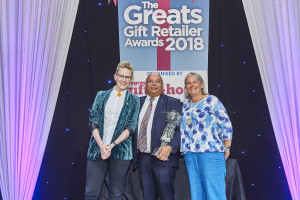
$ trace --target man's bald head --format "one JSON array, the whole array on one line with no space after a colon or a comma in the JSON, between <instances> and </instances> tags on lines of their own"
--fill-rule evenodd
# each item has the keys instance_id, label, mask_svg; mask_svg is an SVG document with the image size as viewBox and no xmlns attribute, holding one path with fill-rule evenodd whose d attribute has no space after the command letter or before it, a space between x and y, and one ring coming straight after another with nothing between
<instances>
[{"instance_id":1,"label":"man's bald head","mask_svg":"<svg viewBox=\"0 0 300 200\"><path fill-rule=\"evenodd\" d=\"M163 80L161 76L157 73L153 73L149 74L146 80L146 88L147 94L151 97L155 97L161 95L163 91Z\"/></svg>"}]
</instances>

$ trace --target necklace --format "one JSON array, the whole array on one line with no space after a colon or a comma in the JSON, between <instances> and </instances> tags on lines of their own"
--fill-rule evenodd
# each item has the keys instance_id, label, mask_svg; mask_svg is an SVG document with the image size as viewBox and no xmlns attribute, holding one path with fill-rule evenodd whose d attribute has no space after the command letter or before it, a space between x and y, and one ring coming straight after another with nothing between
<instances>
[{"instance_id":1,"label":"necklace","mask_svg":"<svg viewBox=\"0 0 300 200\"><path fill-rule=\"evenodd\" d=\"M190 114L187 118L186 123L189 127L193 122L192 117L191 119L191 115ZM206 95L201 95L201 97L196 101L192 101L194 100L190 99L190 103L196 103L202 100L205 96ZM192 109L195 105L196 104L189 104L189 109ZM190 112L192 111L187 111Z\"/></svg>"},{"instance_id":2,"label":"necklace","mask_svg":"<svg viewBox=\"0 0 300 200\"><path fill-rule=\"evenodd\" d=\"M194 101L191 99L190 101L191 103L195 103L201 101L205 96L206 95L201 95L201 96L198 100Z\"/></svg>"},{"instance_id":3,"label":"necklace","mask_svg":"<svg viewBox=\"0 0 300 200\"><path fill-rule=\"evenodd\" d=\"M117 94L118 97L121 97L121 93L119 91Z\"/></svg>"}]
</instances>

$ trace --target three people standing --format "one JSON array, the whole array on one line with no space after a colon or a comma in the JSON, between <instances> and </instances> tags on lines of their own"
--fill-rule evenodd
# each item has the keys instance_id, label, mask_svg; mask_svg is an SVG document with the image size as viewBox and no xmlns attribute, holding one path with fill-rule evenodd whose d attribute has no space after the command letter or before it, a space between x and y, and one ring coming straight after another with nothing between
<instances>
[{"instance_id":1,"label":"three people standing","mask_svg":"<svg viewBox=\"0 0 300 200\"><path fill-rule=\"evenodd\" d=\"M189 178L192 200L207 200L211 199L226 200L225 185L226 166L225 161L229 157L232 135L232 126L226 110L217 97L204 93L204 81L198 73L189 73L185 79L185 94L187 99L182 106L180 100L163 94L163 81L160 75L156 73L150 74L146 80L146 86L147 96L139 98L130 93L127 89L133 77L133 67L127 62L122 62L118 65L115 75L116 86L108 91L100 91L97 95L90 113L89 122L89 128L92 134L88 151L88 157L86 191L86 199L99 199L101 189L107 170L109 174L109 199L121 199L124 180L132 158L133 160L133 169L139 167L139 178L143 194L144 200L155 200L159 198L163 200L174 200L174 184L175 176L179 163L176 153L180 148L185 160ZM160 145L160 139L166 124L165 120L167 113L173 110L183 114L180 126L175 131L174 137L168 145L160 147L158 156L152 155L152 151ZM131 134L134 134L132 144Z\"/></svg>"}]
</instances>

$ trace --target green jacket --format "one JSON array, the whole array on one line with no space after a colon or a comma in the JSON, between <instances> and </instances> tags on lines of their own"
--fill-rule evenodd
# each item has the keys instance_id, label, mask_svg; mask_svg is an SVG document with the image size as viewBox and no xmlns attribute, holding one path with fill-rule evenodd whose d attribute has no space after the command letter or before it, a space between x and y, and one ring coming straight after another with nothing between
<instances>
[{"instance_id":1,"label":"green jacket","mask_svg":"<svg viewBox=\"0 0 300 200\"><path fill-rule=\"evenodd\" d=\"M139 112L139 108L140 104L139 99L136 95L134 95L127 91L123 107L118 120L113 137L112 136L112 141L116 140L122 132L126 129L128 129L131 135L125 140L112 149L110 157L114 159L130 160L133 158L132 151L132 135L135 131L138 122L137 121ZM113 88L106 91L99 91L94 101L89 117L89 127L91 134L94 129L98 128L101 138L103 138L104 114L105 107ZM87 156L88 159L95 160L100 156L100 149L92 134L90 141Z\"/></svg>"}]
</instances>

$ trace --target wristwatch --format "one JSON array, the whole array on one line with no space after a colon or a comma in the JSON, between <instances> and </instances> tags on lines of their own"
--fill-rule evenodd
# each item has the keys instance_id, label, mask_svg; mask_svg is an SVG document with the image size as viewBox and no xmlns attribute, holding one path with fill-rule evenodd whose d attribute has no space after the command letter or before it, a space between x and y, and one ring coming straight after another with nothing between
<instances>
[{"instance_id":1,"label":"wristwatch","mask_svg":"<svg viewBox=\"0 0 300 200\"><path fill-rule=\"evenodd\" d=\"M226 147L225 145L224 147L225 151L226 149L230 150L231 148L231 146Z\"/></svg>"}]
</instances>

